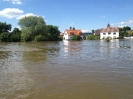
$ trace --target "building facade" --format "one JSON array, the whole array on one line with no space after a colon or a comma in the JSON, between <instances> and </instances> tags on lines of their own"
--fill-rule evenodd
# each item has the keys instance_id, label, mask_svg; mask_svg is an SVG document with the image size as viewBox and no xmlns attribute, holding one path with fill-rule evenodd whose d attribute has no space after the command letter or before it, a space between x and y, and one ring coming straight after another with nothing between
<instances>
[{"instance_id":1,"label":"building facade","mask_svg":"<svg viewBox=\"0 0 133 99\"><path fill-rule=\"evenodd\" d=\"M109 25L108 23L107 28L104 28L100 29L100 39L104 39L108 37L110 37L112 39L118 38L119 36L119 28L117 27L110 27L110 23Z\"/></svg>"},{"instance_id":2,"label":"building facade","mask_svg":"<svg viewBox=\"0 0 133 99\"><path fill-rule=\"evenodd\" d=\"M81 30L69 29L70 30L65 30L63 38L65 40L70 40L71 38L72 37L76 35L81 37L83 39L84 36Z\"/></svg>"}]
</instances>

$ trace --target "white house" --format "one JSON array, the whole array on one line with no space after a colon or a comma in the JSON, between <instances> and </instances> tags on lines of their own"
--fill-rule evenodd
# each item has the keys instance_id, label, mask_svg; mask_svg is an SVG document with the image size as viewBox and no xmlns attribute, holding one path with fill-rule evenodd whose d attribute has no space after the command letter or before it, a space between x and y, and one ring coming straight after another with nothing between
<instances>
[{"instance_id":1,"label":"white house","mask_svg":"<svg viewBox=\"0 0 133 99\"><path fill-rule=\"evenodd\" d=\"M73 37L75 35L77 35L81 37L83 40L83 36L84 36L81 30L69 29L71 30L65 30L63 38L65 40L70 40L72 36Z\"/></svg>"},{"instance_id":2,"label":"white house","mask_svg":"<svg viewBox=\"0 0 133 99\"><path fill-rule=\"evenodd\" d=\"M104 28L100 29L100 39L103 39L108 37L112 38L112 39L120 37L119 36L119 28L117 27L110 27L110 23L109 25L108 23L107 28Z\"/></svg>"}]
</instances>

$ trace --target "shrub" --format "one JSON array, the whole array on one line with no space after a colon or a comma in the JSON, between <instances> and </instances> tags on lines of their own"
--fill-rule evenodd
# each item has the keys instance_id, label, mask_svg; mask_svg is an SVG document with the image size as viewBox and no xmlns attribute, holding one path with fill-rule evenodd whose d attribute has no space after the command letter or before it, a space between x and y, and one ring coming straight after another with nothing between
<instances>
[{"instance_id":1,"label":"shrub","mask_svg":"<svg viewBox=\"0 0 133 99\"><path fill-rule=\"evenodd\" d=\"M70 40L82 40L82 37L75 35L73 37L72 36Z\"/></svg>"},{"instance_id":2,"label":"shrub","mask_svg":"<svg viewBox=\"0 0 133 99\"><path fill-rule=\"evenodd\" d=\"M35 36L34 41L36 42L41 41L45 41L45 37L41 35L37 35L39 36Z\"/></svg>"},{"instance_id":3,"label":"shrub","mask_svg":"<svg viewBox=\"0 0 133 99\"><path fill-rule=\"evenodd\" d=\"M100 36L93 35L89 35L87 38L87 40L100 40Z\"/></svg>"},{"instance_id":4,"label":"shrub","mask_svg":"<svg viewBox=\"0 0 133 99\"><path fill-rule=\"evenodd\" d=\"M111 39L112 38L108 37L104 39L106 42L110 42Z\"/></svg>"},{"instance_id":5,"label":"shrub","mask_svg":"<svg viewBox=\"0 0 133 99\"><path fill-rule=\"evenodd\" d=\"M9 40L9 33L5 32L3 33L1 33L0 36L0 41L3 42L8 42Z\"/></svg>"}]
</instances>

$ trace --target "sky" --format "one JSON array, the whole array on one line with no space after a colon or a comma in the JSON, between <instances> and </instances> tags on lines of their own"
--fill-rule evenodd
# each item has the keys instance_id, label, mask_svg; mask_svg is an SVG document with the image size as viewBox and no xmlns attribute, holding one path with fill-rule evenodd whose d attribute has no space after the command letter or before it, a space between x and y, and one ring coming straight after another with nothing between
<instances>
[{"instance_id":1,"label":"sky","mask_svg":"<svg viewBox=\"0 0 133 99\"><path fill-rule=\"evenodd\" d=\"M117 27L130 26L133 30L133 0L86 0L0 0L0 22L5 22L12 25L12 29L19 26L18 24L19 20L25 16L40 16L44 18L44 20L46 23L47 24L58 26L60 31L62 32L71 27L75 27L75 29L80 29L84 31L90 31L94 29L94 30L106 27L108 23L110 23L112 27Z\"/></svg>"}]
</instances>

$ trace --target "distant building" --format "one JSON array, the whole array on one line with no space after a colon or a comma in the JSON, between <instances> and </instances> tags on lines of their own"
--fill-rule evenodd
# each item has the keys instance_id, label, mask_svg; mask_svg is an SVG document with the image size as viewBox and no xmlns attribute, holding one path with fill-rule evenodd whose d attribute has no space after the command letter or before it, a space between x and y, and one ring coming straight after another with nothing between
<instances>
[{"instance_id":1,"label":"distant building","mask_svg":"<svg viewBox=\"0 0 133 99\"><path fill-rule=\"evenodd\" d=\"M118 38L119 36L119 28L117 27L110 27L110 23L109 25L108 23L107 28L104 28L100 29L100 39L103 39L109 37L113 39L114 38Z\"/></svg>"},{"instance_id":2,"label":"distant building","mask_svg":"<svg viewBox=\"0 0 133 99\"><path fill-rule=\"evenodd\" d=\"M100 29L96 29L98 30L94 30L94 35L100 35Z\"/></svg>"},{"instance_id":3,"label":"distant building","mask_svg":"<svg viewBox=\"0 0 133 99\"><path fill-rule=\"evenodd\" d=\"M70 38L76 35L80 36L83 40L83 38L84 36L81 30L77 30L74 28L72 29L71 27L69 30L65 30L64 34L63 39L68 40L72 39Z\"/></svg>"},{"instance_id":4,"label":"distant building","mask_svg":"<svg viewBox=\"0 0 133 99\"><path fill-rule=\"evenodd\" d=\"M98 29L94 31L94 35L99 35L101 40L102 39L109 37L113 39L114 38L118 38L119 36L119 28L117 27L110 27L110 24L107 24L107 28L104 28Z\"/></svg>"}]
</instances>

